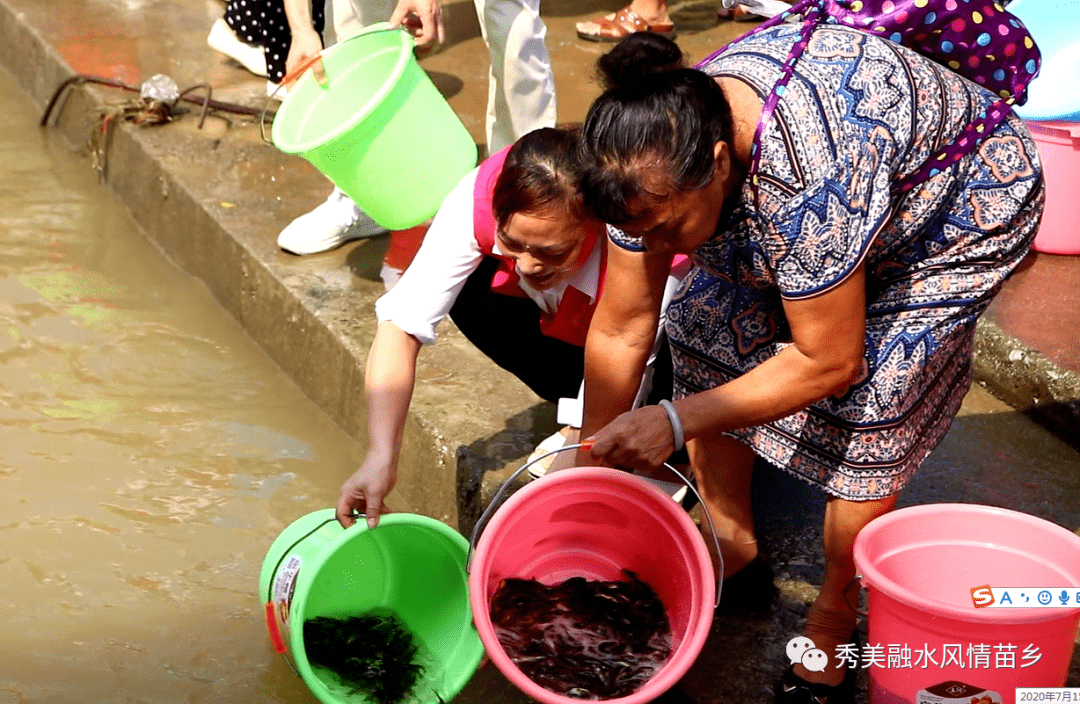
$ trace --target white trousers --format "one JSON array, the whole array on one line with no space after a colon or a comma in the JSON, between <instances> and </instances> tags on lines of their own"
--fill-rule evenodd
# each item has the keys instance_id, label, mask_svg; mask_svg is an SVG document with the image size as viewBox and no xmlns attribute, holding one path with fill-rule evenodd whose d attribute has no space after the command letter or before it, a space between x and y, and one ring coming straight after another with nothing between
<instances>
[{"instance_id":1,"label":"white trousers","mask_svg":"<svg viewBox=\"0 0 1080 704\"><path fill-rule=\"evenodd\" d=\"M554 79L549 55L545 45L546 27L539 14L540 0L473 0L483 36L488 47L490 59L486 130L489 153L494 153L533 129L555 126L556 108ZM396 4L393 0L326 0L326 26L324 38L326 47L355 35L362 27L388 19Z\"/></svg>"},{"instance_id":2,"label":"white trousers","mask_svg":"<svg viewBox=\"0 0 1080 704\"><path fill-rule=\"evenodd\" d=\"M393 0L326 0L325 5L326 16L323 37L325 46L329 47L340 41L350 38L366 26L388 20L396 4Z\"/></svg>"},{"instance_id":3,"label":"white trousers","mask_svg":"<svg viewBox=\"0 0 1080 704\"><path fill-rule=\"evenodd\" d=\"M486 134L490 153L494 153L535 129L554 126L556 117L555 85L550 59L545 43L546 27L540 16L540 0L474 0L483 37L488 47L491 61L486 122Z\"/></svg>"}]
</instances>

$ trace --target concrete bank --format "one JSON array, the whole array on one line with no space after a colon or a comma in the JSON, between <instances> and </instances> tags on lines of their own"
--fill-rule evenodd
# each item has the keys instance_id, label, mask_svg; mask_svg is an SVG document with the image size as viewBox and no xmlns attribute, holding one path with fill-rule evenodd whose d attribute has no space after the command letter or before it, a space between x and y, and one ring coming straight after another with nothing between
<instances>
[{"instance_id":1,"label":"concrete bank","mask_svg":"<svg viewBox=\"0 0 1080 704\"><path fill-rule=\"evenodd\" d=\"M305 162L264 144L253 121L230 116L231 124L212 117L201 130L192 114L170 124L146 129L120 123L97 164L109 185L146 233L181 268L203 281L217 299L318 406L360 443L364 441L363 364L374 332L373 301L385 290L378 274L389 237L360 241L326 254L301 259L280 252L274 240L282 225L320 202L329 190L326 180ZM554 426L553 409L473 349L447 321L441 329L440 343L423 352L393 508L426 513L467 531L492 488ZM263 84L226 65L204 45L205 32L221 5L195 0L159 0L141 5L138 12L119 2L0 0L0 60L41 107L65 78L88 71L84 49L93 46L116 49L114 72L131 71L136 83L159 71L170 74L183 87L210 80L215 98L262 108ZM1080 438L1080 375L1003 330L989 315L980 328L977 375L987 387L1018 409L1048 408L1063 438ZM473 134L482 140L483 87L487 55L476 57L471 3L447 3L448 23L463 39L441 52L450 63L424 63ZM55 112L53 131L61 132L77 149L84 149L102 111L133 94L90 85L75 88ZM727 39L711 29L687 37L692 54ZM579 91L563 119L575 119L587 103L588 91ZM553 56L576 50L553 42ZM473 53L453 64L454 51ZM460 79L439 70L441 66L462 74Z\"/></svg>"}]
</instances>

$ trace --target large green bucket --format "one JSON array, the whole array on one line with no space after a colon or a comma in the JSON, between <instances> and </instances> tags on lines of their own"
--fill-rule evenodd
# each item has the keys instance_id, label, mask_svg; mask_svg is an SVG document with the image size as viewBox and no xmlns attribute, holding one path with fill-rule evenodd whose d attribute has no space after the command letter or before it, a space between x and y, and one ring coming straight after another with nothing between
<instances>
[{"instance_id":1,"label":"large green bucket","mask_svg":"<svg viewBox=\"0 0 1080 704\"><path fill-rule=\"evenodd\" d=\"M317 616L344 617L382 608L390 609L421 642L421 650L427 655L425 675L411 702L426 704L452 700L476 672L484 650L473 622L467 589L468 579L465 564L469 542L452 528L430 517L405 513L384 514L377 528L369 531L364 520L345 530L335 521L333 508L304 515L285 529L268 550L260 575L259 595L265 601L268 630L276 651L291 654L297 671L312 693L324 704L358 704L327 671L312 667L305 654L302 624Z\"/></svg>"},{"instance_id":2,"label":"large green bucket","mask_svg":"<svg viewBox=\"0 0 1080 704\"><path fill-rule=\"evenodd\" d=\"M414 58L414 39L405 31L381 22L321 52L321 64L303 73L277 111L272 128L273 143L284 152L301 154L382 226L392 230L408 229L434 216L447 194L477 163L477 149L472 137Z\"/></svg>"}]
</instances>

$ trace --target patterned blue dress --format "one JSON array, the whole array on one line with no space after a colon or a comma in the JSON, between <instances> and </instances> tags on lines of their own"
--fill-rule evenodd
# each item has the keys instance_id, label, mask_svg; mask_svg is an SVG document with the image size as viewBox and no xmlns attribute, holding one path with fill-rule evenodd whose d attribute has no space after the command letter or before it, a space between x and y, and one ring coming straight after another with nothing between
<instances>
[{"instance_id":1,"label":"patterned blue dress","mask_svg":"<svg viewBox=\"0 0 1080 704\"><path fill-rule=\"evenodd\" d=\"M766 460L845 499L878 499L897 492L946 433L971 383L975 321L1030 248L1042 210L1043 182L1036 147L1021 120L1012 115L969 156L901 197L892 193L891 184L917 169L936 149L945 144L997 97L930 60L889 41L847 28L827 24L817 29L760 140L760 192L756 205L748 184L732 219L691 256L696 266L668 310L666 326L675 366L675 396L681 397L721 385L775 355L792 340L780 302L817 296L842 282L863 262L867 272L866 375L842 396L827 398L800 412L771 423L733 432ZM783 25L738 41L700 68L712 76L732 76L750 84L763 100L778 79L799 27ZM612 230L615 244L640 250L640 243Z\"/></svg>"}]
</instances>

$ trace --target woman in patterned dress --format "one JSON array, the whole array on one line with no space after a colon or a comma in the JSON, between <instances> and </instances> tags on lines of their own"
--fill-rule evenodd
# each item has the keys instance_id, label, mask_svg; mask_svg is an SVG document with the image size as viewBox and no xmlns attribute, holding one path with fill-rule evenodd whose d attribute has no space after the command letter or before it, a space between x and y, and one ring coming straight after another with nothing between
<instances>
[{"instance_id":1,"label":"woman in patterned dress","mask_svg":"<svg viewBox=\"0 0 1080 704\"><path fill-rule=\"evenodd\" d=\"M685 68L676 44L645 32L628 38L598 62L608 89L588 111L582 141L592 165L583 184L586 203L602 221L612 223L607 285L590 329L587 346L584 436L596 441L585 461L632 466L658 465L684 437L704 500L720 535L726 581L758 558L751 511L750 480L755 455L821 488L829 495L824 519L825 575L804 632L830 659L822 673L794 664L777 687L777 702L845 701L852 687L834 646L849 642L855 625L853 540L861 527L893 507L898 492L946 432L971 382L975 321L1029 249L1042 210L1044 189L1037 151L1021 120L1012 114L963 159L903 194L895 187L998 98L935 62L887 40L830 23L816 28L776 109L756 136L763 106L801 29L788 24L742 38L704 62L700 70ZM627 401L655 326L662 277L675 253L688 253L696 265L669 308L666 326L675 366L674 404L631 410ZM756 158L758 178L747 179Z\"/></svg>"}]
</instances>

